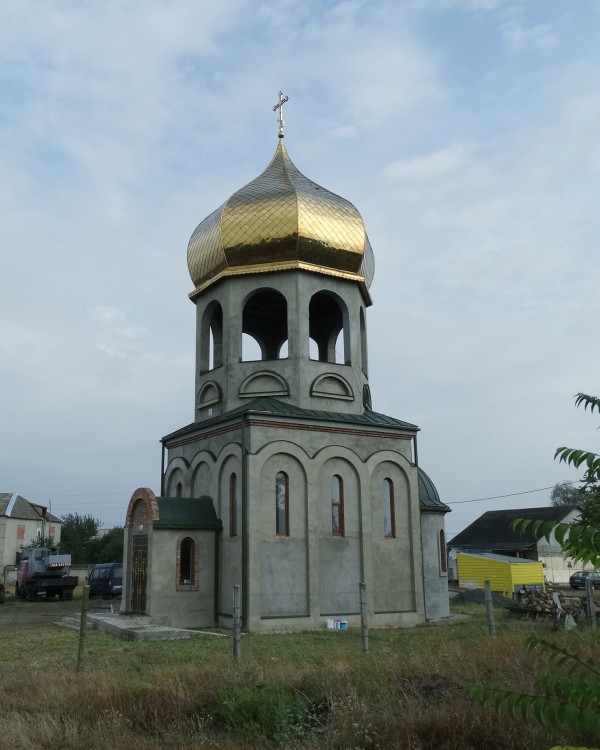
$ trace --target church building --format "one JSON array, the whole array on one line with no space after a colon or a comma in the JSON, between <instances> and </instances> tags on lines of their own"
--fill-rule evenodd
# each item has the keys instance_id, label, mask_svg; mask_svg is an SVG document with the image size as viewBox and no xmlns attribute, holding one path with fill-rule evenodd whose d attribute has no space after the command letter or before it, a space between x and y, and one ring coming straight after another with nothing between
<instances>
[{"instance_id":1,"label":"church building","mask_svg":"<svg viewBox=\"0 0 600 750\"><path fill-rule=\"evenodd\" d=\"M448 508L417 461L417 426L373 411L369 386L367 320L375 261L361 215L351 203L311 181L297 170L284 145L281 94L278 145L267 168L202 221L192 234L186 257L194 289L189 296L197 309L194 421L162 438L161 493L143 487L134 492L127 511L122 611L149 614L153 623L185 628L232 627L233 586L241 586L242 625L247 632L323 628L327 619L344 618L352 628L360 623L359 583L365 584L369 622L372 627L410 626L449 615L444 520Z\"/></svg>"}]
</instances>

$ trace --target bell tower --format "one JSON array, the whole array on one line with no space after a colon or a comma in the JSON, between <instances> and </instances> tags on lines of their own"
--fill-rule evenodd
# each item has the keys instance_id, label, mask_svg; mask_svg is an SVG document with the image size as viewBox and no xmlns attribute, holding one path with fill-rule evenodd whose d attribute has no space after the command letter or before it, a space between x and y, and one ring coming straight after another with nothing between
<instances>
[{"instance_id":1,"label":"bell tower","mask_svg":"<svg viewBox=\"0 0 600 750\"><path fill-rule=\"evenodd\" d=\"M195 288L190 297L197 307L195 421L200 422L243 406L250 398L273 397L302 409L358 414L370 408L367 357L366 308L372 303L368 290L374 274L374 257L359 211L348 201L309 180L295 167L283 143L282 94L275 108L279 114L279 140L275 153L263 173L237 192L196 227L188 246L188 268Z\"/></svg>"}]
</instances>

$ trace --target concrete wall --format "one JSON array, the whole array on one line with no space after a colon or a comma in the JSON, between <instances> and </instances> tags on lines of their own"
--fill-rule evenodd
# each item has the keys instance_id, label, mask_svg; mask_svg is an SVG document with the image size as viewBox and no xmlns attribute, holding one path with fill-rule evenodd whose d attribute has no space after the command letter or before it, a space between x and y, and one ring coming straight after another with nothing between
<instances>
[{"instance_id":1,"label":"concrete wall","mask_svg":"<svg viewBox=\"0 0 600 750\"><path fill-rule=\"evenodd\" d=\"M366 316L366 307L356 283L319 274L294 271L241 276L213 285L196 300L197 312L196 410L195 419L202 420L224 413L244 403L243 386L252 375L261 372L272 373L271 385L264 376L254 389L256 395L274 395L301 407L346 413L359 413L363 411L362 388L368 382L361 366L360 310ZM287 301L288 325L288 353L286 359L242 361L242 316L244 304L252 293L271 288L283 294ZM311 297L322 290L337 296L347 311L349 365L312 361L309 355L309 306ZM216 301L220 302L223 312L223 330L222 365L203 373L200 360L204 314ZM317 376L331 374L334 378L325 384L324 392L311 394L311 387ZM349 385L351 393L336 392L335 378L339 376ZM202 396L208 383L212 384L206 404L202 404ZM220 391L220 398L216 403L213 396Z\"/></svg>"},{"instance_id":2,"label":"concrete wall","mask_svg":"<svg viewBox=\"0 0 600 750\"><path fill-rule=\"evenodd\" d=\"M215 533L211 531L188 530L184 531L174 530L154 529L151 542L150 567L152 586L152 598L148 611L153 623L168 626L190 628L211 627L216 624L214 615L215 601L214 573L215 569ZM176 565L178 546L185 537L194 539L196 552L194 584L186 585L180 584L177 579Z\"/></svg>"},{"instance_id":3,"label":"concrete wall","mask_svg":"<svg viewBox=\"0 0 600 750\"><path fill-rule=\"evenodd\" d=\"M246 600L249 627L253 630L276 630L322 626L328 615L359 616L358 582L366 581L371 625L412 625L424 620L421 531L416 468L411 464L412 446L409 433L392 437L382 430L364 431L345 424L293 424L275 417L266 424L254 423L246 428L248 455L248 541L249 589ZM241 429L236 422L207 439L190 440L169 450L166 485L168 494L181 481L184 495L208 495L213 498L217 515L223 520L219 564L219 620L224 626L231 625L232 588L235 583L242 585L242 490ZM275 475L284 470L290 479L290 537L275 535ZM342 538L331 534L331 477L337 473L344 481L345 534ZM396 538L384 539L381 484L386 477L394 482ZM229 477L234 471L238 477L238 535L229 537ZM447 591L439 603L440 611L447 606ZM440 582L433 578L435 598Z\"/></svg>"},{"instance_id":4,"label":"concrete wall","mask_svg":"<svg viewBox=\"0 0 600 750\"><path fill-rule=\"evenodd\" d=\"M308 613L287 617L283 606L278 610L262 608L259 614L251 604L249 628L253 630L284 630L321 627L329 615L339 615L358 625L359 600L358 583L366 582L371 626L413 625L424 620L423 586L421 570L420 523L416 470L402 455L391 451L377 452L363 463L354 452L336 445L323 447L311 460L298 443L303 441L302 434L293 436L295 441L274 441L250 457L249 515L250 519L250 586L259 586L264 600L267 592L281 590L285 580L298 608L304 591L304 571L307 570ZM275 474L281 470L290 475L290 538L278 538L275 534ZM397 535L395 539L384 539L379 478L390 476L395 484L397 501L396 514ZM333 536L331 522L331 478L334 474L340 476L344 485L345 536ZM260 539L260 553L256 553L254 541ZM367 447L362 444L359 451L366 453ZM362 435L355 440L369 442ZM292 597L288 597L288 606L292 607Z\"/></svg>"},{"instance_id":5,"label":"concrete wall","mask_svg":"<svg viewBox=\"0 0 600 750\"><path fill-rule=\"evenodd\" d=\"M249 605L252 613L262 618L290 616L305 616L309 615L308 556L308 523L306 474L301 462L291 453L287 451L266 458L258 473L260 490L256 499L252 497L250 517L251 539L250 548L260 567L259 577L251 588ZM275 479L278 472L284 472L288 475L289 495L289 536L276 536L276 506Z\"/></svg>"},{"instance_id":6,"label":"concrete wall","mask_svg":"<svg viewBox=\"0 0 600 750\"><path fill-rule=\"evenodd\" d=\"M372 518L371 539L373 554L373 568L376 572L373 593L374 611L382 613L401 611L412 611L416 609L415 554L413 531L413 514L415 510L411 501L408 478L404 470L395 462L388 460L379 463L371 474L370 489L371 513ZM382 485L386 478L393 481L396 531L395 538L385 538L382 499ZM418 587L422 585L419 580Z\"/></svg>"},{"instance_id":7,"label":"concrete wall","mask_svg":"<svg viewBox=\"0 0 600 750\"><path fill-rule=\"evenodd\" d=\"M426 512L421 514L421 535L423 554L423 573L425 604L425 612L428 620L437 620L442 618L449 617L448 573L444 573L441 568L440 548L439 543L440 531L444 529L444 514Z\"/></svg>"},{"instance_id":8,"label":"concrete wall","mask_svg":"<svg viewBox=\"0 0 600 750\"><path fill-rule=\"evenodd\" d=\"M241 454L238 445L232 445L222 452L221 460L217 470L216 465L211 468L204 461L201 465L206 471L206 476L213 473L217 473L218 481L218 490L216 494L212 495L217 515L222 520L223 528L220 540L219 573L219 618L226 618L222 621L230 626L233 613L233 585L242 585L242 475ZM230 481L232 473L236 475L235 509L236 517L236 536L230 536Z\"/></svg>"}]
</instances>

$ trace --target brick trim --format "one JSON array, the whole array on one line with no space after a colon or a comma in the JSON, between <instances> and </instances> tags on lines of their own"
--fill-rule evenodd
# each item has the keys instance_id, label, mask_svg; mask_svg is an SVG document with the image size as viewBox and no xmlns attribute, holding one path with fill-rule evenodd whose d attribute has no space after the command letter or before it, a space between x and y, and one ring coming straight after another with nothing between
<instances>
[{"instance_id":1,"label":"brick trim","mask_svg":"<svg viewBox=\"0 0 600 750\"><path fill-rule=\"evenodd\" d=\"M388 439L405 440L412 440L413 435L405 435L387 432L380 432L369 430L351 429L345 428L298 424L299 423L282 422L254 419L249 419L247 423L250 425L272 427L282 429L319 432L339 434L347 434L356 436L375 437L380 437Z\"/></svg>"},{"instance_id":2,"label":"brick trim","mask_svg":"<svg viewBox=\"0 0 600 750\"><path fill-rule=\"evenodd\" d=\"M209 431L201 434L197 434L192 437L168 443L164 443L168 449L174 448L194 443L199 441L208 439L221 434L240 429L240 423L236 422L235 424L225 427Z\"/></svg>"},{"instance_id":3,"label":"brick trim","mask_svg":"<svg viewBox=\"0 0 600 750\"><path fill-rule=\"evenodd\" d=\"M287 430L292 430L351 435L365 437L380 437L386 439L411 441L414 435L399 434L394 432L380 432L376 430L335 427L330 427L322 425L313 425L262 419L251 418L245 423L251 426L261 426ZM169 449L191 444L211 438L215 436L240 429L240 423L236 422L232 425L212 430L166 444Z\"/></svg>"},{"instance_id":4,"label":"brick trim","mask_svg":"<svg viewBox=\"0 0 600 750\"><path fill-rule=\"evenodd\" d=\"M125 527L130 528L137 524L152 525L153 522L159 519L159 510L155 494L148 488L138 488L133 493L129 503L126 516ZM138 517L138 503L143 504L143 511ZM134 522L134 510L136 518Z\"/></svg>"}]
</instances>

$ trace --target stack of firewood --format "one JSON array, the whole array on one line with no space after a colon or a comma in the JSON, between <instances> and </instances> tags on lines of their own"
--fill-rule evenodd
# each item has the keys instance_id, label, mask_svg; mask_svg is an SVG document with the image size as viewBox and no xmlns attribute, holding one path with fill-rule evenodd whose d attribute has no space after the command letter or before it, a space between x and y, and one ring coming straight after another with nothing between
<instances>
[{"instance_id":1,"label":"stack of firewood","mask_svg":"<svg viewBox=\"0 0 600 750\"><path fill-rule=\"evenodd\" d=\"M556 613L556 605L553 598L554 591L549 585L546 590L532 589L526 591L519 602L519 606L543 613ZM583 613L583 598L579 596L566 596L562 595L560 598L560 603L565 613L570 614L577 620ZM600 605L596 603L595 608L597 614L600 614Z\"/></svg>"}]
</instances>

